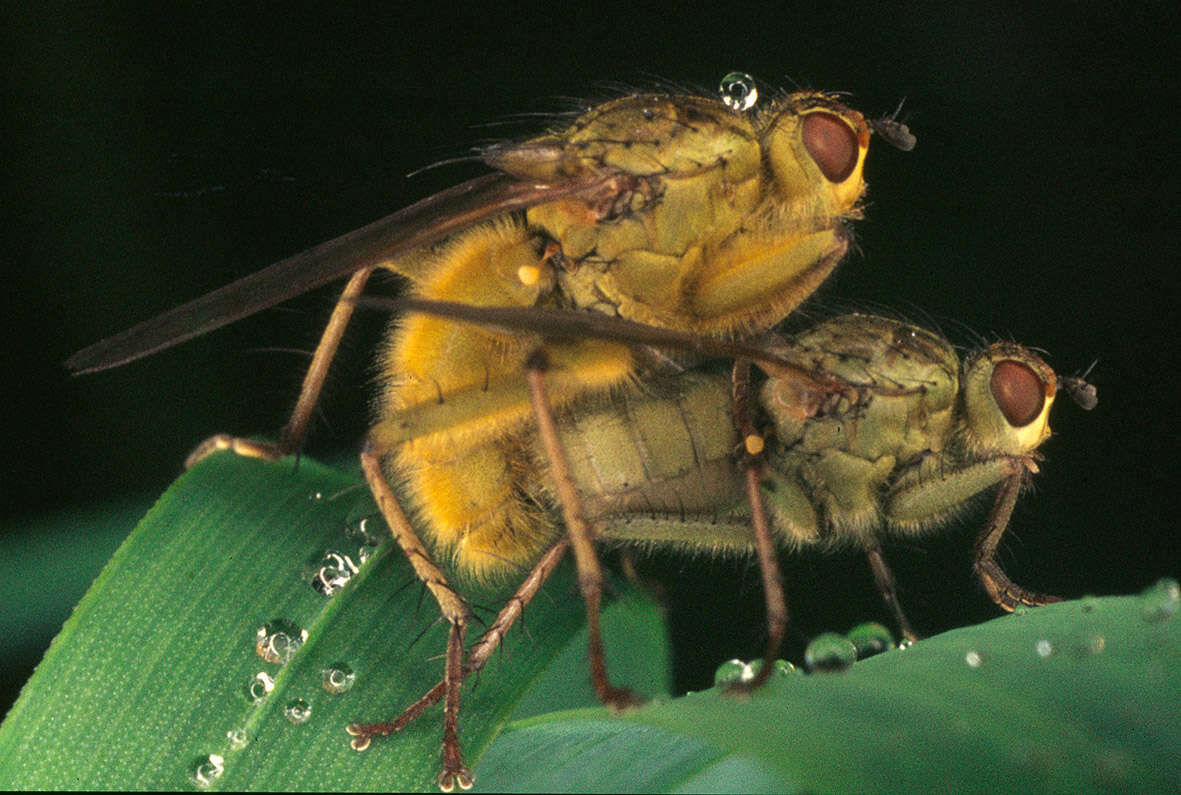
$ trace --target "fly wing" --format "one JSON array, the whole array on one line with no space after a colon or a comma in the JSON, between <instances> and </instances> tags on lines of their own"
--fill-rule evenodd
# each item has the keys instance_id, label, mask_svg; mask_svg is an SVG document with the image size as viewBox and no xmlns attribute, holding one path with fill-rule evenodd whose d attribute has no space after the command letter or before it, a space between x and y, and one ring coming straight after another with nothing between
<instances>
[{"instance_id":1,"label":"fly wing","mask_svg":"<svg viewBox=\"0 0 1181 795\"><path fill-rule=\"evenodd\" d=\"M610 176L536 183L500 173L479 177L433 195L370 224L285 259L75 353L64 363L73 374L83 374L120 366L211 331L367 267L378 265L406 251L429 245L473 225L499 215L568 196L612 189Z\"/></svg>"}]
</instances>

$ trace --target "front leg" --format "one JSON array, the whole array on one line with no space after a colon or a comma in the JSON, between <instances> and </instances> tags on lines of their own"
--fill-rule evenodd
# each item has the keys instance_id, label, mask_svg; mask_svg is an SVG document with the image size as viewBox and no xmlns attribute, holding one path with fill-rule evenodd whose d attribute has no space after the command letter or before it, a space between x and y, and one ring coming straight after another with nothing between
<instances>
[{"instance_id":1,"label":"front leg","mask_svg":"<svg viewBox=\"0 0 1181 795\"><path fill-rule=\"evenodd\" d=\"M1061 601L1060 597L1031 591L1013 583L1001 569L995 558L997 547L1009 520L1019 492L1029 471L1023 468L1012 475L1002 485L990 514L988 522L976 542L973 568L982 585L995 603L1005 610L1011 612L1021 606L1038 606Z\"/></svg>"},{"instance_id":2,"label":"front leg","mask_svg":"<svg viewBox=\"0 0 1181 795\"><path fill-rule=\"evenodd\" d=\"M1004 610L1011 611L1022 605L1034 606L1060 601L1059 597L1029 591L1013 583L1004 573L995 559L996 551L1010 519L1017 497L1029 474L1036 470L1032 458L1017 456L998 456L954 469L944 469L938 460L904 477L888 500L885 513L889 523L898 530L910 530L939 521L966 501L990 488L1000 485L989 519L975 544L974 571L991 599Z\"/></svg>"}]
</instances>

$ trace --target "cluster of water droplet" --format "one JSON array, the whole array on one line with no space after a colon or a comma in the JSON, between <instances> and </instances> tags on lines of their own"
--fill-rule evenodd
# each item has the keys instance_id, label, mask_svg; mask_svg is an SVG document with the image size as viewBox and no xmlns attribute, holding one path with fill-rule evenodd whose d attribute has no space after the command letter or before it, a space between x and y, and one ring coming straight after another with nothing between
<instances>
[{"instance_id":1,"label":"cluster of water droplet","mask_svg":"<svg viewBox=\"0 0 1181 795\"><path fill-rule=\"evenodd\" d=\"M330 596L341 590L359 570L359 565L348 555L329 549L324 555L312 578L312 588L322 595Z\"/></svg>"},{"instance_id":2,"label":"cluster of water droplet","mask_svg":"<svg viewBox=\"0 0 1181 795\"><path fill-rule=\"evenodd\" d=\"M725 685L738 684L752 681L759 673L763 664L763 659L755 659L748 663L737 659L733 659L721 664L715 672L714 685ZM773 662L772 677L785 676L799 672L789 661L778 659Z\"/></svg>"},{"instance_id":3,"label":"cluster of water droplet","mask_svg":"<svg viewBox=\"0 0 1181 795\"><path fill-rule=\"evenodd\" d=\"M371 517L364 517L357 522L346 525L346 535L357 544L357 551L351 554L334 549L326 550L310 568L309 580L313 589L322 596L333 596L346 586L372 556L380 544L387 536L381 523Z\"/></svg>"},{"instance_id":4,"label":"cluster of water droplet","mask_svg":"<svg viewBox=\"0 0 1181 795\"><path fill-rule=\"evenodd\" d=\"M805 666L810 673L831 673L845 670L852 666L855 661L898 648L890 631L884 625L874 622L857 625L845 635L834 633L824 633L812 639L805 649ZM726 685L751 681L761 668L762 660L757 659L747 663L737 659L732 659L720 665L715 672L714 685ZM777 677L802 672L785 660L775 660L773 676Z\"/></svg>"}]
</instances>

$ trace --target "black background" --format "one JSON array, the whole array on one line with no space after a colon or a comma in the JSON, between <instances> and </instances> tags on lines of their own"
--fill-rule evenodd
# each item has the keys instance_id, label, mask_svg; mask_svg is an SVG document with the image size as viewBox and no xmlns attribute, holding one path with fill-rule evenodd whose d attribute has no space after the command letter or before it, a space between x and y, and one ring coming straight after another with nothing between
<instances>
[{"instance_id":1,"label":"black background","mask_svg":"<svg viewBox=\"0 0 1181 795\"><path fill-rule=\"evenodd\" d=\"M1020 503L1000 559L1019 583L1069 596L1131 592L1179 569L1170 493L1177 483L1177 113L1165 90L1177 77L1163 62L1176 44L1165 7L1082 4L1034 10L831 3L650 10L600 5L570 13L552 5L527 12L419 10L300 12L288 3L245 13L229 5L192 11L117 4L4 12L3 224L4 528L17 545L39 519L64 509L162 493L193 443L214 432L269 433L280 428L297 391L303 361L298 354L258 349L312 349L336 290L322 291L124 369L79 379L68 378L60 364L75 349L480 172L468 163L404 175L485 142L535 133L545 121L514 114L569 110L572 98L597 99L662 80L709 90L730 69L748 70L769 87L801 85L852 92L850 102L870 115L887 115L905 97L903 115L920 142L909 155L878 145L870 155L868 218L857 226L858 249L808 306L814 313L883 306L938 325L960 344L1003 335L1045 349L1060 372L1075 372L1098 358L1099 409L1087 415L1062 400L1035 491ZM660 556L645 565L670 596L680 687L702 687L721 655L756 656L762 639L758 573L748 564ZM891 547L905 600L921 630L932 632L997 614L970 576L970 540L983 519L983 508L929 543ZM803 555L786 562L793 658L806 637L868 617L886 620L863 562L851 556ZM323 404L329 422L312 437L312 454L354 449L367 420L368 354L382 321L371 318L352 334ZM4 670L12 697L65 615L46 614L46 631ZM50 569L13 576L56 577Z\"/></svg>"}]
</instances>

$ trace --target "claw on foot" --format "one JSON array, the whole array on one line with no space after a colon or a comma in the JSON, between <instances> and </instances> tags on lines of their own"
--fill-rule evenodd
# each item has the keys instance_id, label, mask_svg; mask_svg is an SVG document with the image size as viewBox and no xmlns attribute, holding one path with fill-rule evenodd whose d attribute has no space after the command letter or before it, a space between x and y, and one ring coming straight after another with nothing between
<instances>
[{"instance_id":1,"label":"claw on foot","mask_svg":"<svg viewBox=\"0 0 1181 795\"><path fill-rule=\"evenodd\" d=\"M189 455L185 461L185 468L190 469L202 460L216 452L227 450L244 457L259 458L270 461L276 461L285 455L278 445L254 441L232 436L228 434L216 434L200 443Z\"/></svg>"},{"instance_id":2,"label":"claw on foot","mask_svg":"<svg viewBox=\"0 0 1181 795\"><path fill-rule=\"evenodd\" d=\"M474 782L474 778L470 771L465 766L460 766L455 770L445 770L439 774L437 781L439 788L442 792L452 792L457 785L462 790L470 790Z\"/></svg>"},{"instance_id":3,"label":"claw on foot","mask_svg":"<svg viewBox=\"0 0 1181 795\"><path fill-rule=\"evenodd\" d=\"M350 745L356 752L361 752L367 749L375 736L388 736L396 730L390 728L390 724L375 724L365 725L353 723L346 726L346 732L354 737Z\"/></svg>"},{"instance_id":4,"label":"claw on foot","mask_svg":"<svg viewBox=\"0 0 1181 795\"><path fill-rule=\"evenodd\" d=\"M645 701L626 688L618 688L612 687L600 696L602 703L614 712L619 713L642 705Z\"/></svg>"}]
</instances>

